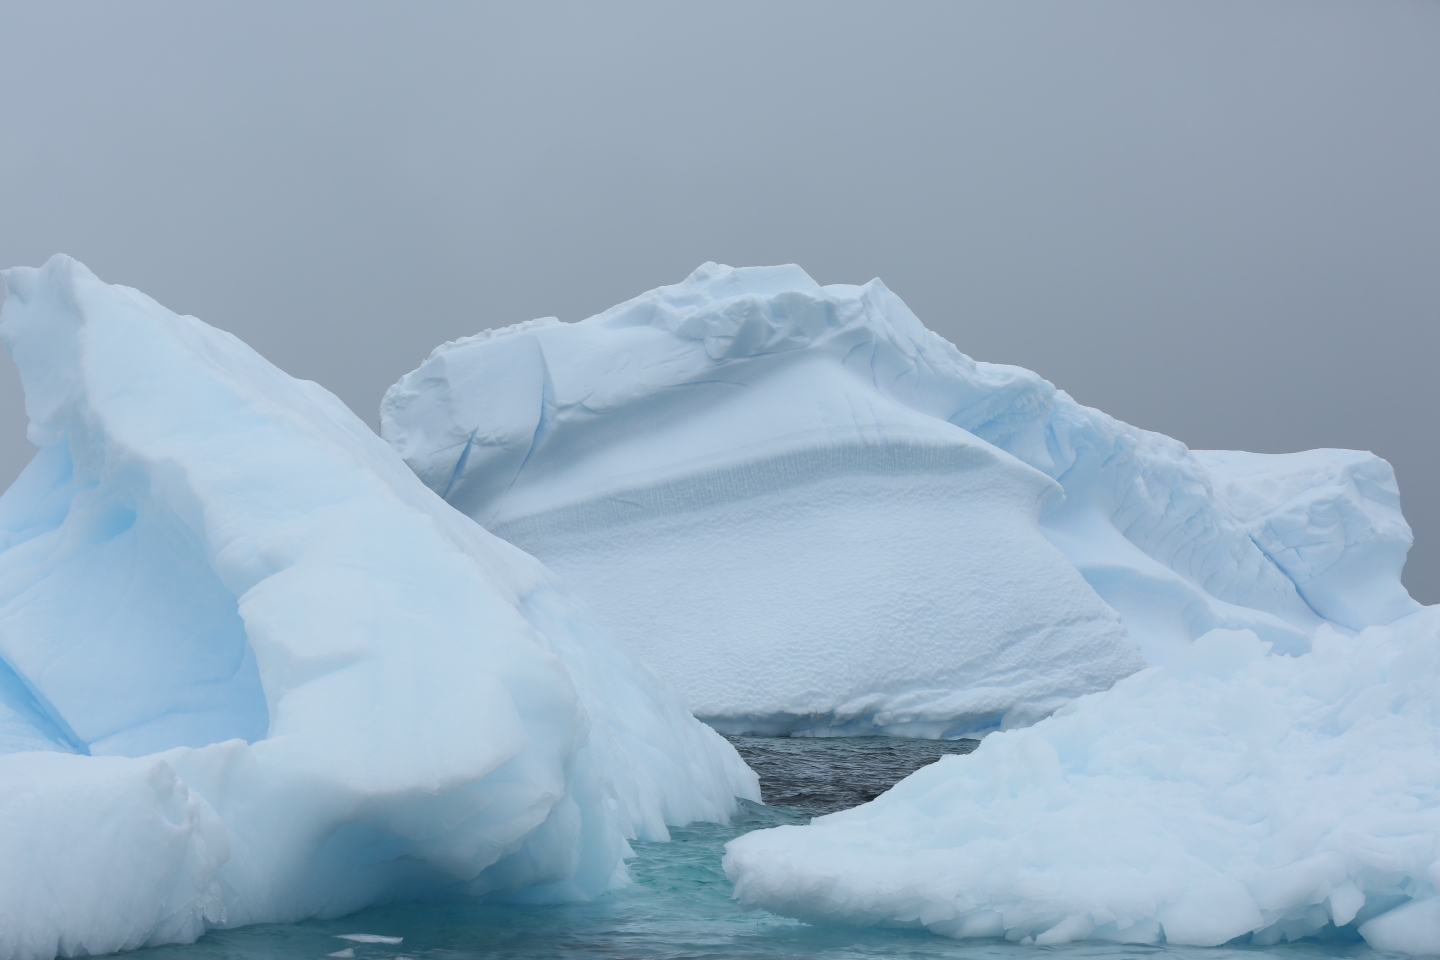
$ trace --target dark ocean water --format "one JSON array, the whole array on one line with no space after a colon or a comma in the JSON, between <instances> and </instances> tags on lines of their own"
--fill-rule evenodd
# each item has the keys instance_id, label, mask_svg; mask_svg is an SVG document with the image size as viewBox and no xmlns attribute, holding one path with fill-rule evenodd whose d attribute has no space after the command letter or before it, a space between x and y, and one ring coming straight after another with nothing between
<instances>
[{"instance_id":1,"label":"dark ocean water","mask_svg":"<svg viewBox=\"0 0 1440 960\"><path fill-rule=\"evenodd\" d=\"M589 903L540 907L499 904L405 903L370 909L338 920L215 931L188 946L155 948L135 954L136 960L310 960L349 949L357 960L467 960L471 958L819 958L826 960L966 958L973 960L1136 960L1260 960L1260 956L1297 960L1350 957L1378 960L1383 956L1357 943L1305 943L1263 948L1191 948L1077 944L1055 947L1023 947L1001 941L952 941L923 932L810 926L760 912L742 913L730 899L731 887L720 868L724 842L750 830L807 821L810 817L868 801L912 771L948 753L969 753L975 741L923 741L887 738L732 738L732 742L761 777L765 805L749 804L730 826L704 824L676 830L670 843L637 843L631 870L635 885ZM358 933L403 938L399 944L354 942L339 936Z\"/></svg>"}]
</instances>

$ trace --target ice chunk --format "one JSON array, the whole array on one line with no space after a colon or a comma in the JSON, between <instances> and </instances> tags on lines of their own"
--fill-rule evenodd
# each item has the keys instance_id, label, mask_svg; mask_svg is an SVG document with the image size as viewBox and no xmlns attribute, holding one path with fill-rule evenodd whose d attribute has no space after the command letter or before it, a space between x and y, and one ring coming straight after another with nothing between
<instances>
[{"instance_id":1,"label":"ice chunk","mask_svg":"<svg viewBox=\"0 0 1440 960\"><path fill-rule=\"evenodd\" d=\"M606 637L589 612L538 562L457 513L422 485L390 449L323 388L288 377L232 336L167 310L135 290L104 285L76 261L57 256L42 268L9 270L0 330L22 374L32 439L44 448L0 502L0 884L0 955L26 958L111 950L194 938L207 926L340 915L377 900L442 893L555 899L592 896L623 880L627 838L665 838L667 824L727 817L737 795L758 798L754 777L722 739L689 716L676 696Z\"/></svg>"},{"instance_id":2,"label":"ice chunk","mask_svg":"<svg viewBox=\"0 0 1440 960\"><path fill-rule=\"evenodd\" d=\"M1360 932L1369 944L1379 950L1416 955L1440 955L1440 896L1433 896L1412 900L1361 925Z\"/></svg>"},{"instance_id":3,"label":"ice chunk","mask_svg":"<svg viewBox=\"0 0 1440 960\"><path fill-rule=\"evenodd\" d=\"M396 945L403 942L403 938L399 937L362 933L336 935L337 938L359 943L382 944Z\"/></svg>"},{"instance_id":4,"label":"ice chunk","mask_svg":"<svg viewBox=\"0 0 1440 960\"><path fill-rule=\"evenodd\" d=\"M382 433L424 481L458 508L547 562L593 604L605 624L679 688L697 714L725 730L770 732L890 732L937 736L1031 721L1074 695L1103 688L1139 666L1132 640L1152 663L1164 662L1209 629L1250 629L1282 651L1299 652L1327 616L1355 629L1415 610L1397 578L1408 540L1384 463L1360 454L1354 469L1294 471L1285 503L1235 515L1230 487L1217 492L1218 454L1199 459L1178 442L1085 408L1029 370L974 361L928 329L882 284L820 286L796 266L734 269L707 263L681 284L656 289L580 323L536 320L445 345L388 391L381 412ZM1355 504L1367 521L1294 526L1299 503ZM1337 536L1344 558L1323 564L1311 542Z\"/></svg>"},{"instance_id":5,"label":"ice chunk","mask_svg":"<svg viewBox=\"0 0 1440 960\"><path fill-rule=\"evenodd\" d=\"M1354 637L1322 625L1305 655L1277 656L1250 631L1212 631L1169 662L1125 679L1109 691L1084 697L1029 729L992 734L970 756L951 756L920 770L871 803L795 826L753 832L729 843L724 864L742 904L809 920L920 925L953 937L999 936L1045 944L1084 939L1212 945L1247 935L1258 945L1355 928L1377 948L1424 954L1440 953L1440 875L1440 657L1440 607L1428 607L1385 627L1370 627Z\"/></svg>"}]
</instances>

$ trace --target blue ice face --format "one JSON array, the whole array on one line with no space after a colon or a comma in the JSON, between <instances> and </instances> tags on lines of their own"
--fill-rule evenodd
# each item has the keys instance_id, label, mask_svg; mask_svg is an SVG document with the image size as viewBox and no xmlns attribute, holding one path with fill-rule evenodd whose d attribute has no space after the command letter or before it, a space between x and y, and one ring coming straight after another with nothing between
<instances>
[{"instance_id":1,"label":"blue ice face","mask_svg":"<svg viewBox=\"0 0 1440 960\"><path fill-rule=\"evenodd\" d=\"M35 736L74 752L139 756L179 746L198 746L238 738L251 743L266 736L268 713L257 667L235 599L215 575L193 535L156 503L126 483L123 474L77 484L66 442L42 448L22 479L2 500L8 547L0 555L0 650L13 692L5 698L17 718L26 716Z\"/></svg>"}]
</instances>

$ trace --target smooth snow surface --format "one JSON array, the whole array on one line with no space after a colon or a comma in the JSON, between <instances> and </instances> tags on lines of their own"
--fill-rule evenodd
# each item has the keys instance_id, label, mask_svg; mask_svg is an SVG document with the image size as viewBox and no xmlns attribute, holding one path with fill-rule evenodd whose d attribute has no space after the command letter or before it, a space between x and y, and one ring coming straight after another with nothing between
<instances>
[{"instance_id":1,"label":"smooth snow surface","mask_svg":"<svg viewBox=\"0 0 1440 960\"><path fill-rule=\"evenodd\" d=\"M544 560L596 608L606 626L679 688L696 714L727 731L950 736L1031 722L1075 696L1105 688L1149 662L1162 663L1214 628L1251 629L1280 650L1303 653L1310 633L1327 619L1356 630L1417 609L1397 579L1410 539L1389 465L1369 454L1325 450L1287 457L1204 454L1082 406L1029 370L973 361L926 327L882 284L820 286L796 266L736 269L707 263L681 284L660 288L580 323L535 320L445 345L389 391L381 408L382 434L431 488L481 523Z\"/></svg>"},{"instance_id":2,"label":"smooth snow surface","mask_svg":"<svg viewBox=\"0 0 1440 960\"><path fill-rule=\"evenodd\" d=\"M728 744L687 714L678 698L607 638L589 613L534 559L486 532L429 492L386 445L323 388L288 377L232 336L167 310L135 290L105 285L76 261L57 256L42 268L8 270L0 330L21 372L37 457L0 502L0 957L51 958L193 939L207 927L339 915L377 901L434 894L557 899L594 896L623 881L627 838L664 839L667 825L729 816L736 796L758 797L755 779Z\"/></svg>"},{"instance_id":3,"label":"smooth snow surface","mask_svg":"<svg viewBox=\"0 0 1440 960\"><path fill-rule=\"evenodd\" d=\"M1247 935L1252 943L1275 943L1349 928L1381 950L1440 954L1440 607L1428 607L1387 627L1372 627L1352 637L1327 625L1317 631L1308 654L1277 656L1250 631L1213 631L1170 661L1125 679L1109 691L1082 698L1029 729L993 734L970 756L942 758L866 805L797 825L755 832L728 843L725 866L742 904L804 919L920 926L951 937L1004 937L1043 945L1087 939L1214 946Z\"/></svg>"}]
</instances>

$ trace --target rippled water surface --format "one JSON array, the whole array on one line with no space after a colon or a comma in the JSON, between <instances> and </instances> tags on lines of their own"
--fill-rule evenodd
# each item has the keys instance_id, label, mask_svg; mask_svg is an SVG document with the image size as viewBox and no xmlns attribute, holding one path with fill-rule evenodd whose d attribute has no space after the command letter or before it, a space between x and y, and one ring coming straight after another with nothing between
<instances>
[{"instance_id":1,"label":"rippled water surface","mask_svg":"<svg viewBox=\"0 0 1440 960\"><path fill-rule=\"evenodd\" d=\"M587 904L541 907L494 904L393 904L335 920L214 931L194 944L141 951L135 960L259 960L263 958L318 958L350 949L357 960L491 958L740 958L809 957L839 960L854 958L969 958L989 960L1074 960L1136 958L1200 960L1324 960L1335 957L1383 958L1360 944L1333 943L1210 949L1083 944L1044 948L1024 947L999 941L950 941L924 932L813 927L763 913L741 913L730 898L730 884L719 868L725 842L746 831L783 824L807 822L808 817L868 801L905 775L947 753L969 753L975 741L921 741L886 738L735 738L730 738L760 776L766 805L749 804L730 826L704 825L675 830L672 843L635 843L637 859L630 864L635 885ZM339 936L358 933L404 938L400 944L355 942Z\"/></svg>"}]
</instances>

